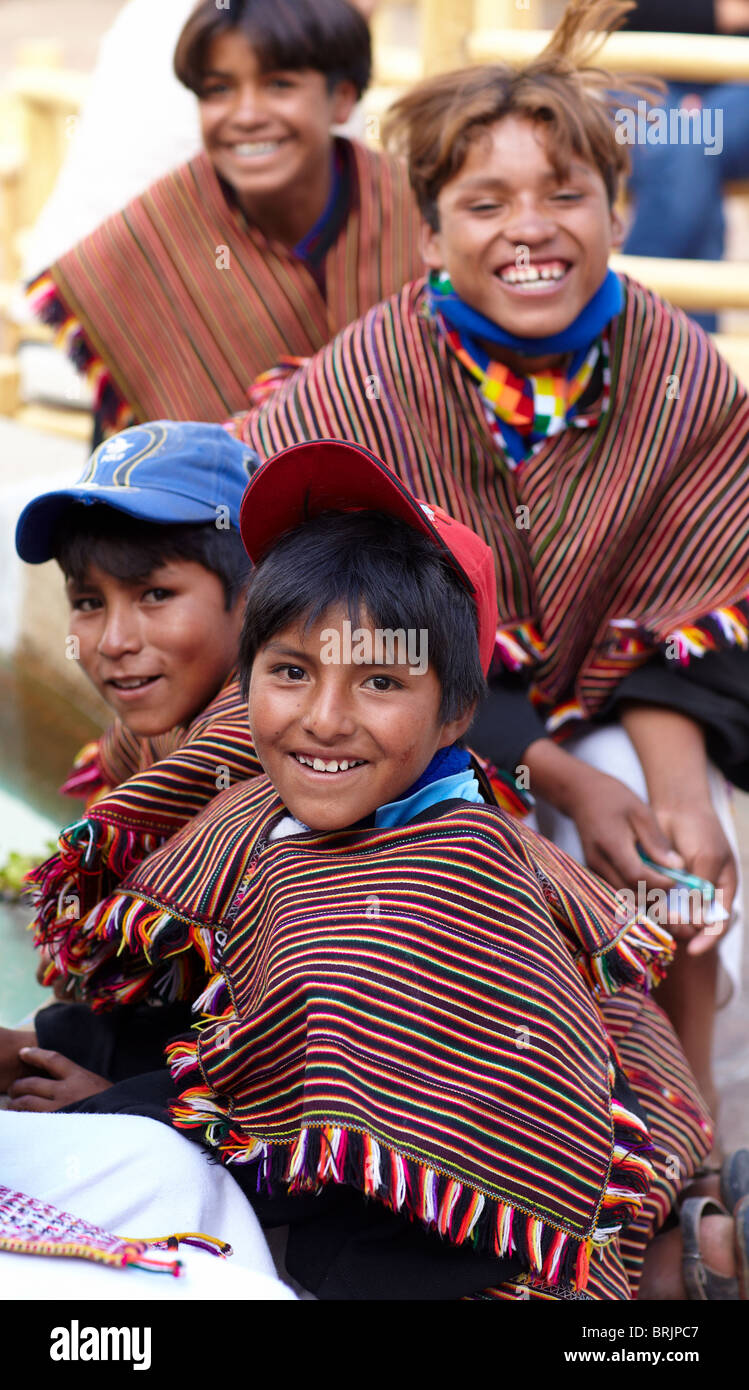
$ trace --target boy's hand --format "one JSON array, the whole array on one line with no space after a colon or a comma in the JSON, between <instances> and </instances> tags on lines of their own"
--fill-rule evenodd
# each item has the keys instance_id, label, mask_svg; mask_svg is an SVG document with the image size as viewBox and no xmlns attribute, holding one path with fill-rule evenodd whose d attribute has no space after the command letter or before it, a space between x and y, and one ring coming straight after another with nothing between
<instances>
[{"instance_id":1,"label":"boy's hand","mask_svg":"<svg viewBox=\"0 0 749 1390\"><path fill-rule=\"evenodd\" d=\"M731 846L712 805L697 802L685 805L652 807L660 826L683 859L687 871L707 880L716 887L716 903L725 910L725 918L704 924L694 924L689 931L688 955L699 955L715 947L731 924L732 908L738 884L738 872Z\"/></svg>"},{"instance_id":2,"label":"boy's hand","mask_svg":"<svg viewBox=\"0 0 749 1390\"><path fill-rule=\"evenodd\" d=\"M104 1078L79 1066L55 1051L36 1047L23 1047L18 1055L27 1067L46 1072L46 1076L34 1075L28 1076L14 1082L9 1089L11 1099L10 1110L21 1111L55 1111L109 1088L112 1083Z\"/></svg>"},{"instance_id":3,"label":"boy's hand","mask_svg":"<svg viewBox=\"0 0 749 1390\"><path fill-rule=\"evenodd\" d=\"M644 864L637 849L638 842L651 859L670 867L684 869L684 859L667 837L667 827L662 825L651 807L615 777L587 767L581 768L576 779L575 791L566 810L575 822L581 839L587 866L617 889L628 888L636 892L638 883L645 881L648 889L656 887L667 891L674 886L673 881Z\"/></svg>"}]
</instances>

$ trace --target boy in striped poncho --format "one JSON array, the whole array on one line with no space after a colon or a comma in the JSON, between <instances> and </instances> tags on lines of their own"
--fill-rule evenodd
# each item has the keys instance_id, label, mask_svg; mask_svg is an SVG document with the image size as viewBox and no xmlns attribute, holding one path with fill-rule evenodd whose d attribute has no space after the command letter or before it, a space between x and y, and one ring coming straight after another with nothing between
<instances>
[{"instance_id":1,"label":"boy in striped poncho","mask_svg":"<svg viewBox=\"0 0 749 1390\"><path fill-rule=\"evenodd\" d=\"M268 389L279 373L322 347L335 333L421 270L417 212L403 161L331 131L346 122L371 76L371 46L367 22L347 0L199 0L183 29L175 53L175 74L197 98L203 143L200 154L158 180L63 255L29 287L31 307L51 326L96 393L97 429L110 434L128 424L163 417L219 421Z\"/></svg>"},{"instance_id":2,"label":"boy in striped poncho","mask_svg":"<svg viewBox=\"0 0 749 1390\"><path fill-rule=\"evenodd\" d=\"M615 896L603 883L493 806L462 743L482 692L495 641L496 603L493 553L475 533L413 497L372 453L340 442L316 441L286 450L255 473L242 505L241 534L253 563L240 654L253 740L266 774L220 794L202 814L146 860L84 923L89 951L79 957L80 990L96 1009L172 991L196 999L200 1034L170 1045L174 1122L227 1162L266 1226L291 1224L287 1268L322 1298L578 1297L630 1299L655 1266L665 1297L683 1297L677 1249L652 1240L711 1142L711 1126L674 1034L644 990L664 972L671 939L646 918L617 919ZM98 1095L78 1109L153 1113L153 1078ZM718 1236L730 1281L732 1222L722 1211Z\"/></svg>"},{"instance_id":3,"label":"boy in striped poncho","mask_svg":"<svg viewBox=\"0 0 749 1390\"><path fill-rule=\"evenodd\" d=\"M748 501L749 403L744 389L701 329L646 288L606 269L622 230L614 201L628 156L616 139L608 93L622 84L588 67L591 31L615 25L626 4L570 4L548 50L519 71L503 64L441 75L412 90L390 112L391 135L405 150L422 213L429 279L413 282L341 334L260 409L238 418L237 430L264 458L297 439L326 435L358 440L378 454L410 488L480 532L497 557L499 625L490 696L472 738L477 751L517 775L538 800L539 827L631 898L666 897L673 871L686 871L718 887L725 922L704 924L698 909L673 929L681 938L665 1001L704 1093L714 1103L710 1048L718 988L738 979L741 939L738 859L724 781L749 788L749 505Z\"/></svg>"},{"instance_id":4,"label":"boy in striped poncho","mask_svg":"<svg viewBox=\"0 0 749 1390\"><path fill-rule=\"evenodd\" d=\"M235 666L248 562L237 531L239 504L256 457L218 426L164 421L126 430L92 454L77 484L35 497L18 521L16 544L21 558L32 564L56 558L64 574L70 610L69 639L87 677L118 718L97 743L87 746L64 790L91 798L87 816L62 832L58 851L30 876L38 889L37 941L45 948L39 975L65 1000L65 977L74 948L78 922L135 864L214 796L218 788L259 771L236 678ZM15 1081L18 1102L53 1110L111 1084L111 1080L161 1064L164 1041L185 1026L184 1008L127 1010L97 1021L86 1007L60 1002L40 1011L33 1030L0 1030L0 1093Z\"/></svg>"}]
</instances>

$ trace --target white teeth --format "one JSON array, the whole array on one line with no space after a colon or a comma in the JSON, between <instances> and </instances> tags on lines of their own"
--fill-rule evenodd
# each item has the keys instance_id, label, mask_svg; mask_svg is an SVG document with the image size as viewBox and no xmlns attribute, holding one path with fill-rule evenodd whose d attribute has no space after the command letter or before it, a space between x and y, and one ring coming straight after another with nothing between
<instances>
[{"instance_id":1,"label":"white teeth","mask_svg":"<svg viewBox=\"0 0 749 1390\"><path fill-rule=\"evenodd\" d=\"M308 766L317 772L322 772L333 774L346 771L357 766L361 765L361 761L344 759L339 762L336 760L325 761L319 758L312 759L300 754L294 754L295 758L304 765Z\"/></svg>"},{"instance_id":2,"label":"white teeth","mask_svg":"<svg viewBox=\"0 0 749 1390\"><path fill-rule=\"evenodd\" d=\"M241 157L249 157L273 153L278 147L278 142L246 142L234 146L235 153Z\"/></svg>"},{"instance_id":3,"label":"white teeth","mask_svg":"<svg viewBox=\"0 0 749 1390\"><path fill-rule=\"evenodd\" d=\"M118 680L111 682L118 688L127 690L138 688L149 682L151 678L135 678L128 680Z\"/></svg>"},{"instance_id":4,"label":"white teeth","mask_svg":"<svg viewBox=\"0 0 749 1390\"><path fill-rule=\"evenodd\" d=\"M566 274L566 269L559 266L545 266L541 267L535 266L522 266L510 267L502 271L500 277L505 283L516 284L537 283L541 280L546 281L558 281Z\"/></svg>"}]
</instances>

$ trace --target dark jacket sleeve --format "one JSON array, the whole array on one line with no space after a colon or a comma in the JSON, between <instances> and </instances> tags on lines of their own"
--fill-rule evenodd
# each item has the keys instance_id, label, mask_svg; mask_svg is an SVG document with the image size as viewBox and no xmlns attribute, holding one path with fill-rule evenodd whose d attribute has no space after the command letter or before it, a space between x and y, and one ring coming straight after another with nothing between
<instances>
[{"instance_id":1,"label":"dark jacket sleeve","mask_svg":"<svg viewBox=\"0 0 749 1390\"><path fill-rule=\"evenodd\" d=\"M676 32L712 34L716 33L714 9L714 0L639 0L636 9L628 14L624 27L630 30L653 32Z\"/></svg>"},{"instance_id":2,"label":"dark jacket sleeve","mask_svg":"<svg viewBox=\"0 0 749 1390\"><path fill-rule=\"evenodd\" d=\"M528 694L529 681L526 676L503 673L489 678L487 695L466 738L470 747L497 767L513 773L522 760L526 749L536 739L547 737L544 721L531 703Z\"/></svg>"},{"instance_id":3,"label":"dark jacket sleeve","mask_svg":"<svg viewBox=\"0 0 749 1390\"><path fill-rule=\"evenodd\" d=\"M749 790L749 652L736 648L729 648L692 659L688 666L679 666L663 657L655 658L622 680L602 713L604 718L618 717L623 703L633 701L652 704L676 710L704 726L708 755L731 783L744 790Z\"/></svg>"}]
</instances>

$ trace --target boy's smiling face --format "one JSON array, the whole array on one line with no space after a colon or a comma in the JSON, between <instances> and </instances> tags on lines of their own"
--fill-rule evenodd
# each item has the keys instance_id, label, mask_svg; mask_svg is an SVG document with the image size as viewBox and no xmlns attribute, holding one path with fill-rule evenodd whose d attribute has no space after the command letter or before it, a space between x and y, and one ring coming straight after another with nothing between
<instances>
[{"instance_id":1,"label":"boy's smiling face","mask_svg":"<svg viewBox=\"0 0 749 1390\"><path fill-rule=\"evenodd\" d=\"M417 675L404 662L391 665L335 664L322 659L330 647L330 629L339 631L341 654L347 649L342 625L349 615L338 607L326 613L305 631L304 618L275 634L257 653L252 667L249 700L249 720L258 756L291 815L314 830L334 830L351 826L404 793L423 772L436 751L461 737L471 722L473 710L446 724L440 720L441 686L432 666ZM366 614L360 615L359 627L372 629Z\"/></svg>"},{"instance_id":2,"label":"boy's smiling face","mask_svg":"<svg viewBox=\"0 0 749 1390\"><path fill-rule=\"evenodd\" d=\"M439 230L424 232L425 257L430 268L447 270L458 296L505 330L523 338L558 334L576 318L604 280L610 252L622 236L622 221L610 207L603 179L595 167L575 158L564 181L560 182L550 162L543 129L525 119L509 115L486 129L470 146L464 165L438 194Z\"/></svg>"},{"instance_id":3,"label":"boy's smiling face","mask_svg":"<svg viewBox=\"0 0 749 1390\"><path fill-rule=\"evenodd\" d=\"M203 145L219 175L234 188L240 204L251 210L252 199L284 194L295 184L302 185L328 171L331 125L346 122L356 101L356 91L351 81L341 82L329 93L324 74L312 70L264 71L251 44L243 34L231 30L214 39L208 50L199 101Z\"/></svg>"},{"instance_id":4,"label":"boy's smiling face","mask_svg":"<svg viewBox=\"0 0 749 1390\"><path fill-rule=\"evenodd\" d=\"M104 699L136 735L148 738L190 721L213 698L236 662L243 603L240 598L227 611L223 584L217 575L194 561L171 559L137 582L120 580L93 564L80 584L68 579L66 589L71 608L69 634L78 638L81 666Z\"/></svg>"}]
</instances>

